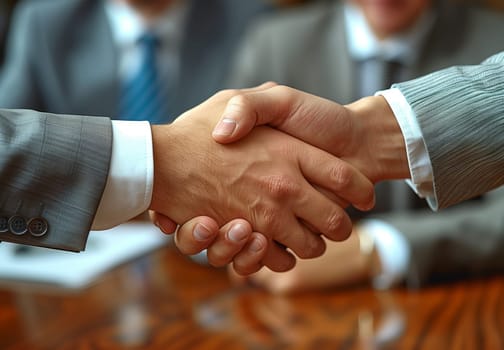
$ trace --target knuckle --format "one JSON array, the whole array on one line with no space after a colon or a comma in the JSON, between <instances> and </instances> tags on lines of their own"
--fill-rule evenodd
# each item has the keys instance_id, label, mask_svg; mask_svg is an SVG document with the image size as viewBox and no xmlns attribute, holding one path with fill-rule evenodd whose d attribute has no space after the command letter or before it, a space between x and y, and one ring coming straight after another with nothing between
<instances>
[{"instance_id":1,"label":"knuckle","mask_svg":"<svg viewBox=\"0 0 504 350\"><path fill-rule=\"evenodd\" d=\"M239 94L239 90L235 89L225 89L217 92L214 96L217 98L229 99L230 98Z\"/></svg>"},{"instance_id":2,"label":"knuckle","mask_svg":"<svg viewBox=\"0 0 504 350\"><path fill-rule=\"evenodd\" d=\"M245 94L236 92L229 100L228 105L228 107L233 108L242 109L246 107L251 103L249 103L249 99Z\"/></svg>"},{"instance_id":3,"label":"knuckle","mask_svg":"<svg viewBox=\"0 0 504 350\"><path fill-rule=\"evenodd\" d=\"M279 214L276 207L275 208L267 203L269 202L260 198L249 208L249 216L254 229L254 230L258 230L263 233L270 239L272 235L276 228L276 222Z\"/></svg>"},{"instance_id":4,"label":"knuckle","mask_svg":"<svg viewBox=\"0 0 504 350\"><path fill-rule=\"evenodd\" d=\"M341 165L337 166L333 166L329 171L329 175L336 189L342 189L346 188L352 184L353 174L353 170L348 166L344 166Z\"/></svg>"},{"instance_id":5,"label":"knuckle","mask_svg":"<svg viewBox=\"0 0 504 350\"><path fill-rule=\"evenodd\" d=\"M283 85L279 84L272 87L271 89L275 90L279 93L283 95L285 95L290 94L292 89L285 85Z\"/></svg>"},{"instance_id":6,"label":"knuckle","mask_svg":"<svg viewBox=\"0 0 504 350\"><path fill-rule=\"evenodd\" d=\"M287 104L292 105L296 104L297 97L296 94L296 90L288 86L284 85L276 85L269 89L274 93L282 96L283 99Z\"/></svg>"},{"instance_id":7,"label":"knuckle","mask_svg":"<svg viewBox=\"0 0 504 350\"><path fill-rule=\"evenodd\" d=\"M188 242L181 238L179 232L177 232L175 238L175 243L177 247L177 248L182 254L186 255L190 255L195 254L203 250L193 244L189 244Z\"/></svg>"},{"instance_id":8,"label":"knuckle","mask_svg":"<svg viewBox=\"0 0 504 350\"><path fill-rule=\"evenodd\" d=\"M327 217L325 225L324 233L330 237L336 237L340 235L341 233L345 228L346 217L343 213L335 212Z\"/></svg>"},{"instance_id":9,"label":"knuckle","mask_svg":"<svg viewBox=\"0 0 504 350\"><path fill-rule=\"evenodd\" d=\"M275 176L268 176L263 179L264 183L263 185L273 199L278 200L283 200L290 197L294 197L299 195L301 191L299 184L292 180L289 176L285 175L279 175Z\"/></svg>"},{"instance_id":10,"label":"knuckle","mask_svg":"<svg viewBox=\"0 0 504 350\"><path fill-rule=\"evenodd\" d=\"M263 224L268 231L265 232L268 232L275 231L277 219L278 217L278 211L274 208L266 206L265 206L260 209L260 217Z\"/></svg>"},{"instance_id":11,"label":"knuckle","mask_svg":"<svg viewBox=\"0 0 504 350\"><path fill-rule=\"evenodd\" d=\"M216 267L221 267L227 265L231 260L231 258L225 253L221 251L217 251L209 250L207 253L208 261L211 266Z\"/></svg>"},{"instance_id":12,"label":"knuckle","mask_svg":"<svg viewBox=\"0 0 504 350\"><path fill-rule=\"evenodd\" d=\"M190 255L195 254L194 250L192 249L190 249L182 245L178 245L177 247L182 254L186 255Z\"/></svg>"},{"instance_id":13,"label":"knuckle","mask_svg":"<svg viewBox=\"0 0 504 350\"><path fill-rule=\"evenodd\" d=\"M280 85L274 81L270 80L271 81L265 81L262 85L261 83L261 87L267 88L271 88Z\"/></svg>"}]
</instances>

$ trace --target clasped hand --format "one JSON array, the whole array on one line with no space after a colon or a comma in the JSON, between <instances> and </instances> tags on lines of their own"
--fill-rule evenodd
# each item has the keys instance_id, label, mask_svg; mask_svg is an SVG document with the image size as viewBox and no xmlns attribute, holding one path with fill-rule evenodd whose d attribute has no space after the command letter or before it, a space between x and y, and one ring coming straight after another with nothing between
<instances>
[{"instance_id":1,"label":"clasped hand","mask_svg":"<svg viewBox=\"0 0 504 350\"><path fill-rule=\"evenodd\" d=\"M356 163L370 161L362 151L366 147L353 147L356 141L351 134L357 128L345 107L286 87L267 84L254 89L222 91L195 108L186 112L170 125L153 126L155 176L152 203L153 219L166 234L175 231L176 223L183 224L176 232L176 244L183 253L194 254L207 248L209 264L222 266L231 262L239 274L253 273L265 265L276 272L290 270L296 262L292 252L301 258L318 257L325 251L325 244L322 235L331 240L345 240L351 232L351 221L344 209L348 203L363 211L374 207L374 193L373 182L379 178L379 172L363 174L347 161ZM262 123L270 126L253 127Z\"/></svg>"}]
</instances>

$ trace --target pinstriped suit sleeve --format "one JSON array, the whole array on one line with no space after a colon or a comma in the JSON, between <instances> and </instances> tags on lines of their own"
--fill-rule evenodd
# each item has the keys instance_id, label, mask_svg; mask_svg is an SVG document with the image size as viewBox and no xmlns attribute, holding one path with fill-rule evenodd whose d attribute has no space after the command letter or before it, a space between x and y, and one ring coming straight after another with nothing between
<instances>
[{"instance_id":1,"label":"pinstriped suit sleeve","mask_svg":"<svg viewBox=\"0 0 504 350\"><path fill-rule=\"evenodd\" d=\"M490 58L478 66L462 66L449 68L411 81L394 85L401 90L417 117L433 167L434 189L439 208L443 208L498 187L504 183L504 51Z\"/></svg>"},{"instance_id":2,"label":"pinstriped suit sleeve","mask_svg":"<svg viewBox=\"0 0 504 350\"><path fill-rule=\"evenodd\" d=\"M74 251L84 250L89 231L107 179L112 147L112 135L111 122L108 118L54 115L25 110L0 110L0 216L7 217L17 214L27 219L40 216L46 219L49 225L49 232L41 237L34 237L28 233L18 236L11 233L0 233L0 240Z\"/></svg>"}]
</instances>

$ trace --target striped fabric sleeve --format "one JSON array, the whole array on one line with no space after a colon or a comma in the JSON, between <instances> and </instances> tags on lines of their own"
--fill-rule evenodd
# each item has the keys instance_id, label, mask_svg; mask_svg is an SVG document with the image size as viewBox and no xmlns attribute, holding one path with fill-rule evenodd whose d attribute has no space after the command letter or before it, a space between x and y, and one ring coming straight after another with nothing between
<instances>
[{"instance_id":1,"label":"striped fabric sleeve","mask_svg":"<svg viewBox=\"0 0 504 350\"><path fill-rule=\"evenodd\" d=\"M400 90L414 111L422 132L433 169L434 190L439 208L443 208L488 191L504 184L504 51L475 66L458 66L439 71L411 81L393 85Z\"/></svg>"},{"instance_id":2,"label":"striped fabric sleeve","mask_svg":"<svg viewBox=\"0 0 504 350\"><path fill-rule=\"evenodd\" d=\"M0 219L16 218L21 231L14 231L10 225L7 230L0 230L0 240L22 244L39 246L72 251L82 251L85 247L89 231L104 189L109 169L112 144L111 122L109 118L80 116L58 115L27 110L0 110ZM42 218L49 224L46 233L40 236L28 232L30 220Z\"/></svg>"}]
</instances>

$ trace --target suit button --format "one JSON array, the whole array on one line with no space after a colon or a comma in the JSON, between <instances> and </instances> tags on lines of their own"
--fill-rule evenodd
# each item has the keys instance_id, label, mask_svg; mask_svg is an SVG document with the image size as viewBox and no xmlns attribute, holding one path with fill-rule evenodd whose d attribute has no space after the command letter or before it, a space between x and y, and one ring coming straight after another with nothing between
<instances>
[{"instance_id":1,"label":"suit button","mask_svg":"<svg viewBox=\"0 0 504 350\"><path fill-rule=\"evenodd\" d=\"M28 230L30 234L36 237L40 237L45 235L47 233L48 229L48 224L46 220L40 217L35 217L37 218L31 218L28 222Z\"/></svg>"},{"instance_id":2,"label":"suit button","mask_svg":"<svg viewBox=\"0 0 504 350\"><path fill-rule=\"evenodd\" d=\"M11 217L10 217L8 221L9 228L10 232L16 235L22 235L26 233L27 231L27 223L25 218L19 215L15 215Z\"/></svg>"},{"instance_id":3,"label":"suit button","mask_svg":"<svg viewBox=\"0 0 504 350\"><path fill-rule=\"evenodd\" d=\"M0 233L4 233L9 231L8 218L6 217L1 216L0 219Z\"/></svg>"}]
</instances>

